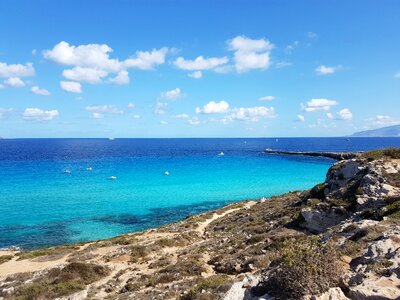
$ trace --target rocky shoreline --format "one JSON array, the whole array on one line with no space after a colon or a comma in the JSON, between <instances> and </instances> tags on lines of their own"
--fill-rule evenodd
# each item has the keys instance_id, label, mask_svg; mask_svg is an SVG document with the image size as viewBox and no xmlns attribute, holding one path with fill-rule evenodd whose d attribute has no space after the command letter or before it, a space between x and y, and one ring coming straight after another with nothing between
<instances>
[{"instance_id":1,"label":"rocky shoreline","mask_svg":"<svg viewBox=\"0 0 400 300\"><path fill-rule=\"evenodd\" d=\"M336 299L400 299L400 148L354 154L352 158L336 157L339 161L330 168L324 182L307 191L297 191L266 199L238 202L217 210L191 216L180 222L153 229L95 242L49 248L28 252L11 251L0 253L0 299L191 299L208 300L215 299L238 300L261 299L311 299L315 300Z\"/></svg>"},{"instance_id":2,"label":"rocky shoreline","mask_svg":"<svg viewBox=\"0 0 400 300\"><path fill-rule=\"evenodd\" d=\"M294 155L301 155L305 156L322 157L330 158L336 160L340 161L341 160L353 159L358 157L362 155L363 152L308 152L290 151L286 151L267 149L263 153L269 154L273 154Z\"/></svg>"}]
</instances>

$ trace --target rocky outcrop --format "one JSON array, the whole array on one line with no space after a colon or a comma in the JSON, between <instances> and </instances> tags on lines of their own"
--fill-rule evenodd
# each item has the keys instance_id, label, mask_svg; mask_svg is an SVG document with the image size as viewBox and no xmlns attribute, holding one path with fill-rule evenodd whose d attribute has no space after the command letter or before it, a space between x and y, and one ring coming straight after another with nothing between
<instances>
[{"instance_id":1,"label":"rocky outcrop","mask_svg":"<svg viewBox=\"0 0 400 300\"><path fill-rule=\"evenodd\" d=\"M269 149L265 149L265 153L270 154L274 154L295 155L300 155L318 157L324 157L333 159L338 160L343 160L352 159L360 156L362 152L308 152L288 151L282 151Z\"/></svg>"}]
</instances>

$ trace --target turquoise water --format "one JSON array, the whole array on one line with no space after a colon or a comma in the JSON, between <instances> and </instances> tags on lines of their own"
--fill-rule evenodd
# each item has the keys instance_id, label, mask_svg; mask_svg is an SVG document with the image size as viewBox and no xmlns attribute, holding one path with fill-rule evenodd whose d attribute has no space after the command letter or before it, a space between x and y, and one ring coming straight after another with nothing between
<instances>
[{"instance_id":1,"label":"turquoise water","mask_svg":"<svg viewBox=\"0 0 400 300\"><path fill-rule=\"evenodd\" d=\"M189 214L216 208L233 201L252 199L284 193L291 190L306 189L324 180L326 172L334 161L327 159L262 154L262 150L270 145L264 139L198 140L65 140L2 140L0 155L0 247L19 246L25 248L32 248L105 238L160 225L182 219ZM110 176L116 176L117 180L106 180ZM219 156L220 151L224 151L225 155ZM163 174L169 170L169 177ZM63 173L69 168L70 174ZM88 166L94 170L88 171Z\"/></svg>"}]
</instances>

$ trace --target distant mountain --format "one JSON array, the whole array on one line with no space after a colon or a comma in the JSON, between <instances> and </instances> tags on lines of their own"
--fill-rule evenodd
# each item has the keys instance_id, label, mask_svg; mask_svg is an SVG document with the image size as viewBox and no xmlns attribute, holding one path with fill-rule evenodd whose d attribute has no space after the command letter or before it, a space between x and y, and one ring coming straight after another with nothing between
<instances>
[{"instance_id":1,"label":"distant mountain","mask_svg":"<svg viewBox=\"0 0 400 300\"><path fill-rule=\"evenodd\" d=\"M398 125L390 126L376 129L363 131L357 132L350 136L355 137L400 137L400 124Z\"/></svg>"}]
</instances>

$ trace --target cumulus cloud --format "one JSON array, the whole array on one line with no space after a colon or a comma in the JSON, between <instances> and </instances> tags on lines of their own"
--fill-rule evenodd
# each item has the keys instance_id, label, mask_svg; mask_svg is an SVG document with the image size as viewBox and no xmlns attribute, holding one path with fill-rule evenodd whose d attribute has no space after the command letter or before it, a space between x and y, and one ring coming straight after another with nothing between
<instances>
[{"instance_id":1,"label":"cumulus cloud","mask_svg":"<svg viewBox=\"0 0 400 300\"><path fill-rule=\"evenodd\" d=\"M221 100L223 101L218 102L212 101L209 102L201 108L199 107L196 108L196 113L199 114L215 114L224 113L228 111L229 109L229 104L225 101Z\"/></svg>"},{"instance_id":2,"label":"cumulus cloud","mask_svg":"<svg viewBox=\"0 0 400 300\"><path fill-rule=\"evenodd\" d=\"M13 110L13 108L1 108L0 106L0 119L4 119L8 117Z\"/></svg>"},{"instance_id":3,"label":"cumulus cloud","mask_svg":"<svg viewBox=\"0 0 400 300\"><path fill-rule=\"evenodd\" d=\"M371 121L375 124L373 125L382 126L387 126L400 124L400 119L391 116L385 115L378 115L374 118L368 120Z\"/></svg>"},{"instance_id":4,"label":"cumulus cloud","mask_svg":"<svg viewBox=\"0 0 400 300\"><path fill-rule=\"evenodd\" d=\"M0 63L0 77L6 78L13 77L27 77L34 76L35 74L35 70L32 63L20 64L9 64L1 62Z\"/></svg>"},{"instance_id":5,"label":"cumulus cloud","mask_svg":"<svg viewBox=\"0 0 400 300\"><path fill-rule=\"evenodd\" d=\"M123 110L122 110L117 107L113 105L100 105L98 106L86 106L85 109L86 111L94 113L94 112L99 113L103 113L118 114L122 114L123 112Z\"/></svg>"},{"instance_id":6,"label":"cumulus cloud","mask_svg":"<svg viewBox=\"0 0 400 300\"><path fill-rule=\"evenodd\" d=\"M128 103L127 107L129 108L127 109L133 109L137 106L133 103L132 102Z\"/></svg>"},{"instance_id":7,"label":"cumulus cloud","mask_svg":"<svg viewBox=\"0 0 400 300\"><path fill-rule=\"evenodd\" d=\"M31 92L37 95L45 96L49 96L50 94L50 92L48 90L40 88L38 86L34 86L31 88Z\"/></svg>"},{"instance_id":8,"label":"cumulus cloud","mask_svg":"<svg viewBox=\"0 0 400 300\"><path fill-rule=\"evenodd\" d=\"M167 103L163 102L157 102L155 106L154 112L155 114L164 115L166 113L166 109L168 105Z\"/></svg>"},{"instance_id":9,"label":"cumulus cloud","mask_svg":"<svg viewBox=\"0 0 400 300\"><path fill-rule=\"evenodd\" d=\"M305 119L304 115L298 114L297 116L297 120L301 122L304 122L305 120Z\"/></svg>"},{"instance_id":10,"label":"cumulus cloud","mask_svg":"<svg viewBox=\"0 0 400 300\"><path fill-rule=\"evenodd\" d=\"M328 119L333 119L334 117L332 113L329 112L326 114Z\"/></svg>"},{"instance_id":11,"label":"cumulus cloud","mask_svg":"<svg viewBox=\"0 0 400 300\"><path fill-rule=\"evenodd\" d=\"M189 119L188 120L188 124L192 125L196 125L195 126L200 124L200 121L198 117L194 117Z\"/></svg>"},{"instance_id":12,"label":"cumulus cloud","mask_svg":"<svg viewBox=\"0 0 400 300\"><path fill-rule=\"evenodd\" d=\"M4 82L7 86L11 87L16 88L24 87L25 85L24 81L22 80L18 77L11 77L7 79Z\"/></svg>"},{"instance_id":13,"label":"cumulus cloud","mask_svg":"<svg viewBox=\"0 0 400 300\"><path fill-rule=\"evenodd\" d=\"M91 114L91 118L96 119L102 119L104 118L104 114L96 112L94 112Z\"/></svg>"},{"instance_id":14,"label":"cumulus cloud","mask_svg":"<svg viewBox=\"0 0 400 300\"><path fill-rule=\"evenodd\" d=\"M166 125L169 123L167 121L163 120L161 120L160 123L162 125Z\"/></svg>"},{"instance_id":15,"label":"cumulus cloud","mask_svg":"<svg viewBox=\"0 0 400 300\"><path fill-rule=\"evenodd\" d=\"M259 100L262 101L273 101L275 98L275 96L262 96L264 97L260 97Z\"/></svg>"},{"instance_id":16,"label":"cumulus cloud","mask_svg":"<svg viewBox=\"0 0 400 300\"><path fill-rule=\"evenodd\" d=\"M337 105L338 103L337 101L333 100L326 99L322 98L317 98L319 99L310 99L305 106L302 102L301 106L302 110L308 112L322 111L326 111L330 110L331 107Z\"/></svg>"},{"instance_id":17,"label":"cumulus cloud","mask_svg":"<svg viewBox=\"0 0 400 300\"><path fill-rule=\"evenodd\" d=\"M86 82L92 84L103 82L103 79L111 73L117 74L114 78L110 78L109 81L116 84L129 84L129 75L126 69L134 68L144 70L151 70L156 66L164 63L168 48L154 49L151 51L136 51L135 55L124 60L115 59L110 57L113 49L106 44L90 44L74 46L64 41L62 41L49 50L43 51L43 56L47 59L61 65L75 66L71 69L63 71L63 76L67 79L80 82Z\"/></svg>"},{"instance_id":18,"label":"cumulus cloud","mask_svg":"<svg viewBox=\"0 0 400 300\"><path fill-rule=\"evenodd\" d=\"M110 78L110 82L120 85L130 84L128 83L130 82L129 73L125 70L123 70L119 72L116 77L112 78Z\"/></svg>"},{"instance_id":19,"label":"cumulus cloud","mask_svg":"<svg viewBox=\"0 0 400 300\"><path fill-rule=\"evenodd\" d=\"M193 72L188 74L188 77L198 79L202 78L202 72L200 71L195 71Z\"/></svg>"},{"instance_id":20,"label":"cumulus cloud","mask_svg":"<svg viewBox=\"0 0 400 300\"><path fill-rule=\"evenodd\" d=\"M106 44L91 44L75 46L63 41L56 45L50 50L45 50L43 53L44 57L57 63L63 65L71 65L75 66L93 68L115 73L127 68L150 69L157 65L165 63L165 57L168 51L168 48L154 49L150 52L144 51L137 51L135 56L122 61L110 58L110 55L114 50Z\"/></svg>"},{"instance_id":21,"label":"cumulus cloud","mask_svg":"<svg viewBox=\"0 0 400 300\"><path fill-rule=\"evenodd\" d=\"M246 108L242 107L238 108L235 107L231 112L231 114L227 117L233 119L231 120L248 121L255 121L255 122L262 118L274 118L277 116L273 107L258 106L256 107L250 107Z\"/></svg>"},{"instance_id":22,"label":"cumulus cloud","mask_svg":"<svg viewBox=\"0 0 400 300\"><path fill-rule=\"evenodd\" d=\"M22 116L24 120L39 121L48 121L53 119L58 116L59 116L59 114L58 110L44 110L37 108L26 108L22 115Z\"/></svg>"},{"instance_id":23,"label":"cumulus cloud","mask_svg":"<svg viewBox=\"0 0 400 300\"><path fill-rule=\"evenodd\" d=\"M168 51L168 48L164 47L160 49L154 49L150 52L144 51L137 51L135 57L126 59L123 63L124 68L136 68L140 69L145 70L153 69L156 65L164 64L165 60L165 57Z\"/></svg>"},{"instance_id":24,"label":"cumulus cloud","mask_svg":"<svg viewBox=\"0 0 400 300\"><path fill-rule=\"evenodd\" d=\"M94 68L80 67L73 67L75 68L64 70L62 74L65 78L69 80L83 82L91 83L92 84L99 83L103 80L101 79L105 77L109 74L107 72L99 69Z\"/></svg>"},{"instance_id":25,"label":"cumulus cloud","mask_svg":"<svg viewBox=\"0 0 400 300\"><path fill-rule=\"evenodd\" d=\"M188 119L189 117L189 115L187 114L179 114L174 117L177 119Z\"/></svg>"},{"instance_id":26,"label":"cumulus cloud","mask_svg":"<svg viewBox=\"0 0 400 300\"><path fill-rule=\"evenodd\" d=\"M75 93L82 93L81 86L82 85L78 82L68 81L61 81L60 83L60 87L64 90L68 92Z\"/></svg>"},{"instance_id":27,"label":"cumulus cloud","mask_svg":"<svg viewBox=\"0 0 400 300\"><path fill-rule=\"evenodd\" d=\"M321 75L325 75L332 74L341 69L342 68L341 65L337 66L334 66L330 67L323 65L319 65L315 70L317 74Z\"/></svg>"},{"instance_id":28,"label":"cumulus cloud","mask_svg":"<svg viewBox=\"0 0 400 300\"><path fill-rule=\"evenodd\" d=\"M175 60L174 65L178 67L180 69L191 71L210 70L225 64L229 61L227 57L215 58L217 57L205 58L203 56L199 56L196 59L192 60L187 60L182 57L179 57Z\"/></svg>"},{"instance_id":29,"label":"cumulus cloud","mask_svg":"<svg viewBox=\"0 0 400 300\"><path fill-rule=\"evenodd\" d=\"M180 88L175 88L175 89L164 92L163 91L160 95L160 98L173 101L183 97L185 95L181 92Z\"/></svg>"},{"instance_id":30,"label":"cumulus cloud","mask_svg":"<svg viewBox=\"0 0 400 300\"><path fill-rule=\"evenodd\" d=\"M400 79L400 72L399 72L395 74L394 77Z\"/></svg>"},{"instance_id":31,"label":"cumulus cloud","mask_svg":"<svg viewBox=\"0 0 400 300\"><path fill-rule=\"evenodd\" d=\"M270 65L270 53L274 46L268 40L264 39L251 39L244 36L237 36L228 42L229 50L234 51L234 57L235 67L238 72L243 72L248 71L252 69L267 69Z\"/></svg>"},{"instance_id":32,"label":"cumulus cloud","mask_svg":"<svg viewBox=\"0 0 400 300\"><path fill-rule=\"evenodd\" d=\"M347 108L345 108L341 110L336 114L338 114L338 118L342 120L346 120L347 121L352 119L353 115L352 112Z\"/></svg>"}]
</instances>

